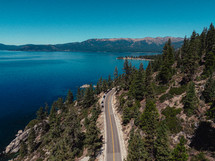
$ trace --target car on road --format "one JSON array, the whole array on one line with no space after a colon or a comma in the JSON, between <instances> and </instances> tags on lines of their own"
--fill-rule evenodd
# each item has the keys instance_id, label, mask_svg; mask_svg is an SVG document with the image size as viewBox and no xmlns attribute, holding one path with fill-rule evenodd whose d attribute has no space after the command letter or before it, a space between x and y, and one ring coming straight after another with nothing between
<instances>
[{"instance_id":1,"label":"car on road","mask_svg":"<svg viewBox=\"0 0 215 161\"><path fill-rule=\"evenodd\" d=\"M101 107L104 107L104 102L105 98L103 97L101 101Z\"/></svg>"}]
</instances>

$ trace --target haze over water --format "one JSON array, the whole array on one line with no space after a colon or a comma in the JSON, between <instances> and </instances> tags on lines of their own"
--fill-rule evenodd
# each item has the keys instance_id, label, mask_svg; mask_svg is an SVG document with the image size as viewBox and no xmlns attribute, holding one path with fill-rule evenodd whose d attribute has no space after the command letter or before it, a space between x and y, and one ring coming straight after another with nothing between
<instances>
[{"instance_id":1,"label":"haze over water","mask_svg":"<svg viewBox=\"0 0 215 161\"><path fill-rule=\"evenodd\" d=\"M119 73L122 73L124 60L116 60L118 56L134 55L132 56L144 55L139 53L106 53L68 52L18 52L0 51L0 125L0 152L12 140L19 129L23 129L30 120L35 117L35 111L46 102L50 105L56 99L61 96L65 97L69 88L76 95L77 88L84 84L90 84L88 83L96 84L96 83L100 77L107 78L110 73L112 76L115 68L117 65ZM132 60L132 65L139 67L140 62L143 62L145 69L149 63L147 61L138 61Z\"/></svg>"}]
</instances>

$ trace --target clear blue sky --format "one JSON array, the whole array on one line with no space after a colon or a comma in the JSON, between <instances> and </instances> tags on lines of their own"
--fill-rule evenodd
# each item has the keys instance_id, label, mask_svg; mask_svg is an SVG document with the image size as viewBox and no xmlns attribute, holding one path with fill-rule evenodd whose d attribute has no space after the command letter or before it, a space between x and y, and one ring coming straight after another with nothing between
<instances>
[{"instance_id":1,"label":"clear blue sky","mask_svg":"<svg viewBox=\"0 0 215 161\"><path fill-rule=\"evenodd\" d=\"M214 8L215 4L215 0L0 0L0 43L11 44L26 44L30 43L41 44L51 44L81 41L91 38L135 38L165 36L170 36L183 37L186 35L190 36L191 32L195 29L197 32L201 32L203 28L209 26L211 22L215 22Z\"/></svg>"}]
</instances>

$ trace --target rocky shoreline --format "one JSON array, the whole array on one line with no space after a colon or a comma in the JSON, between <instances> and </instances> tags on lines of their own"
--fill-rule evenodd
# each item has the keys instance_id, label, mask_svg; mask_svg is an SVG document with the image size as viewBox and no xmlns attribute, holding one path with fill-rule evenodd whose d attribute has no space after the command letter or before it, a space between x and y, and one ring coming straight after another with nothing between
<instances>
[{"instance_id":1,"label":"rocky shoreline","mask_svg":"<svg viewBox=\"0 0 215 161\"><path fill-rule=\"evenodd\" d=\"M25 131L19 130L17 134L16 133L16 138L13 140L11 142L6 148L4 152L2 153L6 154L13 153L17 153L19 151L20 147L20 145L21 141L25 141L27 139L30 129L28 129Z\"/></svg>"},{"instance_id":2,"label":"rocky shoreline","mask_svg":"<svg viewBox=\"0 0 215 161\"><path fill-rule=\"evenodd\" d=\"M6 157L12 154L13 154L17 153L20 149L20 146L22 141L26 141L30 132L30 128L26 128L23 130L18 130L17 134L16 134L14 139L6 146L4 150L0 152L0 156L2 156ZM33 126L34 130L36 131L40 130L38 129L40 125L41 124L37 124ZM90 86L90 84L85 84L80 87L81 88L89 88ZM94 85L93 87L95 88L96 86Z\"/></svg>"},{"instance_id":3,"label":"rocky shoreline","mask_svg":"<svg viewBox=\"0 0 215 161\"><path fill-rule=\"evenodd\" d=\"M0 152L0 159L7 161L5 160L10 160L12 159L13 161L12 157L13 159L15 155L19 152L21 144L22 141L26 141L28 137L30 130L31 129L25 129L27 130L22 131L24 130L19 130L15 136L15 138L9 143L10 144L6 146L4 151Z\"/></svg>"}]
</instances>

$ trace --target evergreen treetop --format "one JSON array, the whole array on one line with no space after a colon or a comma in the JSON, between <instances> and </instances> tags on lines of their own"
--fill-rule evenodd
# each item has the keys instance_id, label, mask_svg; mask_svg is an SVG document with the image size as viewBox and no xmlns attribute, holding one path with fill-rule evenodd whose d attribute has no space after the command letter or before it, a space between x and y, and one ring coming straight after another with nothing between
<instances>
[{"instance_id":1,"label":"evergreen treetop","mask_svg":"<svg viewBox=\"0 0 215 161\"><path fill-rule=\"evenodd\" d=\"M180 143L177 145L173 151L171 160L174 161L187 161L188 159L188 155L187 150L185 146L186 141L183 135L180 139Z\"/></svg>"}]
</instances>

